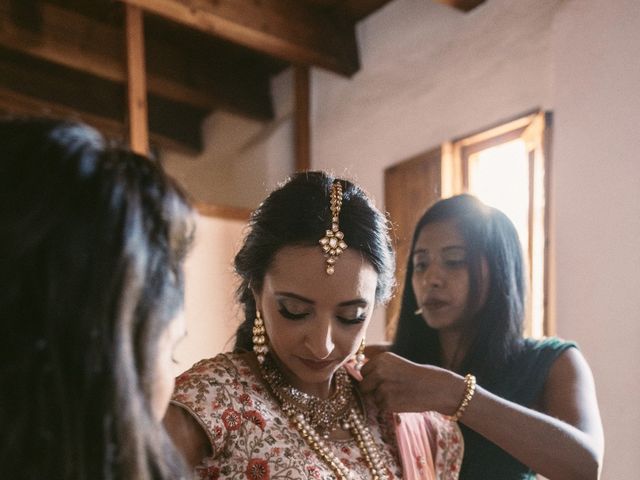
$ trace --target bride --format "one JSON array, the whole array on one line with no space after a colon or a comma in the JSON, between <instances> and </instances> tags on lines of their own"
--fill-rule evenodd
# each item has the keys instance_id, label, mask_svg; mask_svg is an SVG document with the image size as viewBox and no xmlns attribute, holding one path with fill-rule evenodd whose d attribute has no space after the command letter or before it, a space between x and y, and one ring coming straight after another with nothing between
<instances>
[{"instance_id":1,"label":"bride","mask_svg":"<svg viewBox=\"0 0 640 480\"><path fill-rule=\"evenodd\" d=\"M253 214L244 243L234 262L241 281L238 293L247 318L238 330L234 352L201 361L179 377L165 424L177 447L181 449L199 479L257 479L337 479L457 478L462 456L462 437L456 423L436 413L394 415L377 409L375 399L360 395L355 378L364 360L365 333L375 306L389 298L393 284L394 259L385 218L356 185L344 180L335 180L320 171L298 174L272 193Z\"/></svg>"}]
</instances>

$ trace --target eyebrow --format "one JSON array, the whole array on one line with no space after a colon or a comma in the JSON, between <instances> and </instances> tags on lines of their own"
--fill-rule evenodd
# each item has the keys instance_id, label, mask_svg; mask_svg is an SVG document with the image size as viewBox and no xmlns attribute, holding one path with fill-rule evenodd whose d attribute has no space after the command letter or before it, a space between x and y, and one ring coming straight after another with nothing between
<instances>
[{"instance_id":1,"label":"eyebrow","mask_svg":"<svg viewBox=\"0 0 640 480\"><path fill-rule=\"evenodd\" d=\"M466 247L461 245L450 245L452 246L447 246L441 249L444 252L455 250L466 250ZM417 249L412 252L412 255L414 255L422 253L426 253L429 251L426 249Z\"/></svg>"},{"instance_id":2,"label":"eyebrow","mask_svg":"<svg viewBox=\"0 0 640 480\"><path fill-rule=\"evenodd\" d=\"M291 292L282 292L278 291L273 293L276 295L287 297L295 299L311 305L315 305L315 301ZM368 305L368 303L365 299L361 298L357 298L355 299L342 302L337 305L341 307L343 306L360 305Z\"/></svg>"}]
</instances>

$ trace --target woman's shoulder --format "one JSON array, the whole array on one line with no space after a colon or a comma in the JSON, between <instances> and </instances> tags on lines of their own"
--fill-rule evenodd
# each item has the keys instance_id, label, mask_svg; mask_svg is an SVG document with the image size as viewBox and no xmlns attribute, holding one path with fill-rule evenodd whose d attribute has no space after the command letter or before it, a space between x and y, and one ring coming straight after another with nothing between
<instances>
[{"instance_id":1,"label":"woman's shoulder","mask_svg":"<svg viewBox=\"0 0 640 480\"><path fill-rule=\"evenodd\" d=\"M222 353L211 358L200 360L189 369L181 374L176 378L174 391L172 399L175 403L185 404L202 401L207 398L214 397L219 390L238 392L242 393L248 384L256 383L255 377L246 358L246 354L240 353Z\"/></svg>"},{"instance_id":2,"label":"woman's shoulder","mask_svg":"<svg viewBox=\"0 0 640 480\"><path fill-rule=\"evenodd\" d=\"M191 367L177 377L177 381L182 380L195 378L204 381L216 381L214 380L228 377L245 376L249 374L250 370L245 357L246 353L235 353L227 352L218 354L214 357L203 359L197 362Z\"/></svg>"},{"instance_id":3,"label":"woman's shoulder","mask_svg":"<svg viewBox=\"0 0 640 480\"><path fill-rule=\"evenodd\" d=\"M553 337L531 338L527 338L523 339L521 353L526 356L549 355L558 355L570 348L579 348L575 342L562 339L558 337L552 336Z\"/></svg>"}]
</instances>

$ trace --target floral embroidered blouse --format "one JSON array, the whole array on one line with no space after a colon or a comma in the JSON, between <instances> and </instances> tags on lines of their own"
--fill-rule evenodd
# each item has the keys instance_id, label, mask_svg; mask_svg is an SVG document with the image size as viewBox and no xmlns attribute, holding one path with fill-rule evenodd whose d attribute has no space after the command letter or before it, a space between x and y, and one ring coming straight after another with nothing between
<instances>
[{"instance_id":1,"label":"floral embroidered blouse","mask_svg":"<svg viewBox=\"0 0 640 480\"><path fill-rule=\"evenodd\" d=\"M210 442L213 454L196 467L195 478L204 480L225 479L239 480L298 479L328 480L334 478L333 472L309 446L286 416L259 376L255 374L242 358L242 354L221 354L213 358L200 361L177 378L172 403L188 411L203 428ZM383 458L390 479L403 478L391 415L380 413L370 401L366 406L368 426ZM450 480L457 478L462 456L462 438L456 425L455 428L438 429L436 441L435 469L445 473L437 479ZM326 441L333 453L352 473L355 479L371 479L371 474L362 453L354 440ZM425 459L415 458L419 465Z\"/></svg>"}]
</instances>

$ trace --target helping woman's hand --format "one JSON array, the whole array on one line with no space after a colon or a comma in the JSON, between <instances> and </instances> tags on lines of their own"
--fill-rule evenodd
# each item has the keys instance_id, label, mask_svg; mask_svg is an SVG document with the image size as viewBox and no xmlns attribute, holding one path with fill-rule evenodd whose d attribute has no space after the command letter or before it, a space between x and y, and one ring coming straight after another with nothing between
<instances>
[{"instance_id":1,"label":"helping woman's hand","mask_svg":"<svg viewBox=\"0 0 640 480\"><path fill-rule=\"evenodd\" d=\"M395 412L407 412L436 411L449 416L454 413L464 392L465 386L463 378L450 371L434 366L417 364L392 353L386 352L378 355L365 364L361 371L363 378L359 388L363 393L372 395L379 407L385 410Z\"/></svg>"}]
</instances>

